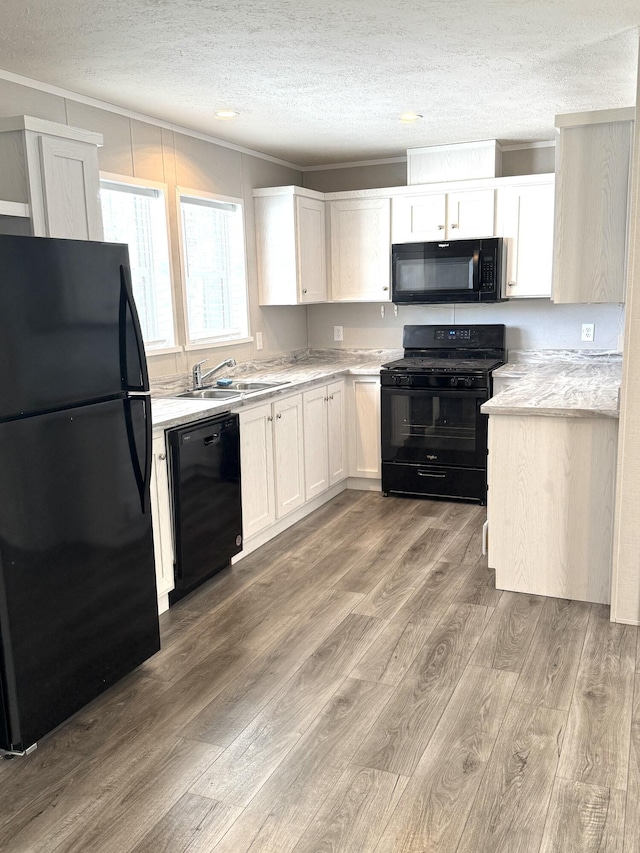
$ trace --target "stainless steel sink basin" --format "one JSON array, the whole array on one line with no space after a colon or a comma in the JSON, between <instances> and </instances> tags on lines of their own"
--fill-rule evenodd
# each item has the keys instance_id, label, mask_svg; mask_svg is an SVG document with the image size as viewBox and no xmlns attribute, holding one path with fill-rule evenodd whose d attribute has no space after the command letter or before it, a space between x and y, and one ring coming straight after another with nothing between
<instances>
[{"instance_id":1,"label":"stainless steel sink basin","mask_svg":"<svg viewBox=\"0 0 640 853\"><path fill-rule=\"evenodd\" d=\"M228 400L234 398L238 398L241 396L239 391L235 390L219 388L207 388L205 389L187 391L175 396L182 398L201 399L213 399Z\"/></svg>"},{"instance_id":2,"label":"stainless steel sink basin","mask_svg":"<svg viewBox=\"0 0 640 853\"><path fill-rule=\"evenodd\" d=\"M230 390L234 389L241 392L263 390L276 387L285 383L257 381L234 381L230 384L223 387Z\"/></svg>"}]
</instances>

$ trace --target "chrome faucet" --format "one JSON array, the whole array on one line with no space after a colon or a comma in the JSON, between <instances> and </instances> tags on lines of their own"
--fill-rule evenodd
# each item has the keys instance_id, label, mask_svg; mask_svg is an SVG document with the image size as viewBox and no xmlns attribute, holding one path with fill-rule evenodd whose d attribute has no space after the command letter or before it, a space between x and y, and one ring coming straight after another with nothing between
<instances>
[{"instance_id":1,"label":"chrome faucet","mask_svg":"<svg viewBox=\"0 0 640 853\"><path fill-rule=\"evenodd\" d=\"M236 366L236 361L232 357L223 361L211 369L203 373L202 370L202 365L206 363L209 359L206 359L195 364L192 369L193 385L194 390L198 390L203 388L203 383L206 379L214 374L224 367L232 367Z\"/></svg>"}]
</instances>

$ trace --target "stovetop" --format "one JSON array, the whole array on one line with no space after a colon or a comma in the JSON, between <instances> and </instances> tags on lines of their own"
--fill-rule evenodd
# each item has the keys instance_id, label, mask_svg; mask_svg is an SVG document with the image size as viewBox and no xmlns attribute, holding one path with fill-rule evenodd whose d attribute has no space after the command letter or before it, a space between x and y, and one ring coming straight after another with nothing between
<instances>
[{"instance_id":1,"label":"stovetop","mask_svg":"<svg viewBox=\"0 0 640 853\"><path fill-rule=\"evenodd\" d=\"M462 358L438 357L439 356L425 357L410 356L382 365L383 369L396 372L429 373L457 373L480 374L490 371L504 363L503 359L493 357L489 358L480 357Z\"/></svg>"}]
</instances>

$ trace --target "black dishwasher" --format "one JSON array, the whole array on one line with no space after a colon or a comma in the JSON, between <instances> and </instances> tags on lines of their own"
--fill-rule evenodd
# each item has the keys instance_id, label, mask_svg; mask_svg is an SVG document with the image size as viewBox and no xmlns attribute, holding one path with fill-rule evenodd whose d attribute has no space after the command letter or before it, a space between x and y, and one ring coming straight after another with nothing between
<instances>
[{"instance_id":1,"label":"black dishwasher","mask_svg":"<svg viewBox=\"0 0 640 853\"><path fill-rule=\"evenodd\" d=\"M172 487L175 556L175 590L169 595L170 605L176 602L214 574L229 565L230 559L242 549L241 477L238 415L226 413L196 424L167 431Z\"/></svg>"}]
</instances>

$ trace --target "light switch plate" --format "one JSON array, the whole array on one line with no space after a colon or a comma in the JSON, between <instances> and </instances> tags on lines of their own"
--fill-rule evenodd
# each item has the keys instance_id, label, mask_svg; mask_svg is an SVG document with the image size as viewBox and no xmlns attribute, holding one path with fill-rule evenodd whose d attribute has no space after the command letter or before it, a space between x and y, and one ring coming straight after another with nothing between
<instances>
[{"instance_id":1,"label":"light switch plate","mask_svg":"<svg viewBox=\"0 0 640 853\"><path fill-rule=\"evenodd\" d=\"M263 349L263 336L262 332L256 332L255 336L256 346L256 350L259 351Z\"/></svg>"},{"instance_id":2,"label":"light switch plate","mask_svg":"<svg viewBox=\"0 0 640 853\"><path fill-rule=\"evenodd\" d=\"M343 326L333 326L334 332L334 342L343 342Z\"/></svg>"}]
</instances>

